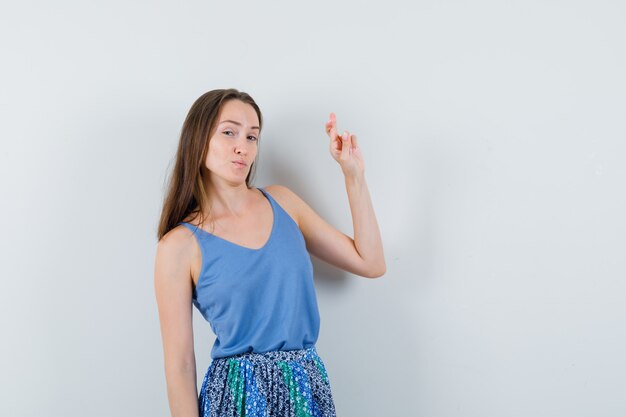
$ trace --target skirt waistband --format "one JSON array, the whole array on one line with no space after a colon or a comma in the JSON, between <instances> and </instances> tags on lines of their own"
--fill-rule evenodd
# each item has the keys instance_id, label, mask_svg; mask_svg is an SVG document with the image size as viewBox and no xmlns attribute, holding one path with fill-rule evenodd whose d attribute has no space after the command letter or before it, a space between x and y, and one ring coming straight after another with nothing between
<instances>
[{"instance_id":1,"label":"skirt waistband","mask_svg":"<svg viewBox=\"0 0 626 417\"><path fill-rule=\"evenodd\" d=\"M277 361L312 360L319 358L315 345L308 348L292 350L279 350L256 353L257 352L246 352L226 357L216 358L212 362L220 361L237 360L248 360L253 363L257 363Z\"/></svg>"}]
</instances>

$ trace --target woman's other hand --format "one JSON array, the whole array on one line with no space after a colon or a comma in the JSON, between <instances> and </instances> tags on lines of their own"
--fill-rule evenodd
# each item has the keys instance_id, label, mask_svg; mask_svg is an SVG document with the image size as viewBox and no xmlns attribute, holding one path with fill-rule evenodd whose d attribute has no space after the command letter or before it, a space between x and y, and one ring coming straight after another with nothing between
<instances>
[{"instance_id":1,"label":"woman's other hand","mask_svg":"<svg viewBox=\"0 0 626 417\"><path fill-rule=\"evenodd\" d=\"M351 134L346 130L341 136L337 134L336 119L335 114L331 112L329 120L325 126L326 132L330 138L330 152L332 156L339 164L345 176L355 176L362 175L364 171L364 163L361 151L358 145L356 134Z\"/></svg>"}]
</instances>

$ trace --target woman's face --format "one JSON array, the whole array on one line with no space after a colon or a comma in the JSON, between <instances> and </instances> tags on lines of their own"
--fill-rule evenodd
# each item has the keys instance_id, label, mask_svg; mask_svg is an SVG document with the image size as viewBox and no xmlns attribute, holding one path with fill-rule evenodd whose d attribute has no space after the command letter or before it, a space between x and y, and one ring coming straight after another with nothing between
<instances>
[{"instance_id":1,"label":"woman's face","mask_svg":"<svg viewBox=\"0 0 626 417\"><path fill-rule=\"evenodd\" d=\"M224 103L219 114L216 129L210 140L205 165L210 172L211 181L215 181L219 179L231 183L239 183L244 182L257 155L258 138L260 133L258 117L256 112L252 106L234 98Z\"/></svg>"}]
</instances>

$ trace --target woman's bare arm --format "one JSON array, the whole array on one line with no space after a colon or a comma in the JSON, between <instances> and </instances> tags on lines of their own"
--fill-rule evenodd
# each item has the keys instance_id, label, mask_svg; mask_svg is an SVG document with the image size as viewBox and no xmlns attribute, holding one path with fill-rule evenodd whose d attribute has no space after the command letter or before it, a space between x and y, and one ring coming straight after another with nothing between
<instances>
[{"instance_id":1,"label":"woman's bare arm","mask_svg":"<svg viewBox=\"0 0 626 417\"><path fill-rule=\"evenodd\" d=\"M172 417L198 417L198 402L197 381L192 324L192 297L193 283L190 273L194 251L198 249L193 237L187 229L179 228L169 232L158 243L155 263L154 284L159 316L164 356L164 364L170 412Z\"/></svg>"},{"instance_id":2,"label":"woman's bare arm","mask_svg":"<svg viewBox=\"0 0 626 417\"><path fill-rule=\"evenodd\" d=\"M285 186L276 184L265 187L268 192L293 212L293 216L301 231L305 240L307 249L311 254L324 261L341 269L366 278L376 278L385 274L386 268L381 238L374 211L365 180L361 179L346 180L346 186L352 213L355 239L338 230L323 219L317 212L295 193Z\"/></svg>"}]
</instances>

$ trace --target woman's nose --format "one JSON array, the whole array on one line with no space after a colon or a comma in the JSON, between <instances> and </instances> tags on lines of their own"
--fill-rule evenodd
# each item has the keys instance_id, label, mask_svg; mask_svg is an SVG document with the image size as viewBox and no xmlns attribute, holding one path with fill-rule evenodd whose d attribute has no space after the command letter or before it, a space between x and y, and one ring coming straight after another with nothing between
<instances>
[{"instance_id":1,"label":"woman's nose","mask_svg":"<svg viewBox=\"0 0 626 417\"><path fill-rule=\"evenodd\" d=\"M235 148L236 152L241 153L247 153L249 144L248 145L247 140L245 137L242 141L238 139L235 144Z\"/></svg>"}]
</instances>

